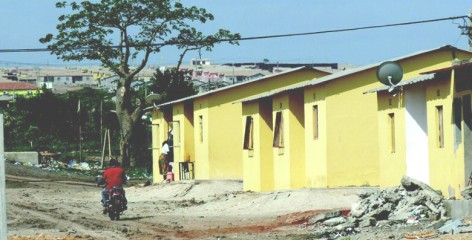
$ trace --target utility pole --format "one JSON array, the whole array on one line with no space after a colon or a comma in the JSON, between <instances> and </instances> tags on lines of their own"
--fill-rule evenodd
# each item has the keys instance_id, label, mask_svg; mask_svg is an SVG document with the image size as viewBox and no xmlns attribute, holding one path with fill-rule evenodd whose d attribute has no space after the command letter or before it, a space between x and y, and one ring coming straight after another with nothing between
<instances>
[{"instance_id":1,"label":"utility pole","mask_svg":"<svg viewBox=\"0 0 472 240\"><path fill-rule=\"evenodd\" d=\"M472 11L471 9L468 16L469 20L468 31L467 30L468 35L469 51L472 51Z\"/></svg>"},{"instance_id":2,"label":"utility pole","mask_svg":"<svg viewBox=\"0 0 472 240\"><path fill-rule=\"evenodd\" d=\"M462 35L466 35L468 37L469 51L471 51L472 53L472 10L470 10L468 17L469 20L467 25L465 26L460 26L458 27L462 29Z\"/></svg>"}]
</instances>

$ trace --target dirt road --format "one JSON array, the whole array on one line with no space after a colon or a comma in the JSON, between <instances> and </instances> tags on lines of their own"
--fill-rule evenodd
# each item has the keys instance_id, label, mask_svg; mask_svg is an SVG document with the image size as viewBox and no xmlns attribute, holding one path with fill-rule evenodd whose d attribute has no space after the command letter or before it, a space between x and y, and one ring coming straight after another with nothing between
<instances>
[{"instance_id":1,"label":"dirt road","mask_svg":"<svg viewBox=\"0 0 472 240\"><path fill-rule=\"evenodd\" d=\"M307 217L331 209L349 209L352 203L358 200L357 193L370 190L360 188L303 190L265 193L242 192L242 183L238 181L200 181L176 182L145 187L134 186L126 187L129 204L128 209L119 221L112 221L101 213L100 190L91 182L86 182L80 179L62 179L56 176L53 180L48 176L28 176L24 173L16 174L10 171L7 176L7 208L9 239L180 239L216 239L220 238L235 239L272 239L276 237L298 236L302 238L311 232L304 228Z\"/></svg>"},{"instance_id":2,"label":"dirt road","mask_svg":"<svg viewBox=\"0 0 472 240\"><path fill-rule=\"evenodd\" d=\"M127 186L128 209L119 221L112 221L101 213L100 190L89 177L75 176L68 176L42 171L32 168L28 169L7 165L7 210L8 240L57 239L79 240L86 239L264 239L317 239L314 230L319 226L307 224L307 220L319 213L335 209L350 209L352 203L357 202L359 193L378 189L372 188L301 189L297 190L261 193L243 192L241 181L198 181L176 182L143 187L137 186L135 182ZM406 233L414 233L415 226L409 229L394 229L376 228L364 229L358 234L349 236L344 239L403 239ZM459 234L457 235L438 235L435 239L472 239L472 234Z\"/></svg>"}]
</instances>

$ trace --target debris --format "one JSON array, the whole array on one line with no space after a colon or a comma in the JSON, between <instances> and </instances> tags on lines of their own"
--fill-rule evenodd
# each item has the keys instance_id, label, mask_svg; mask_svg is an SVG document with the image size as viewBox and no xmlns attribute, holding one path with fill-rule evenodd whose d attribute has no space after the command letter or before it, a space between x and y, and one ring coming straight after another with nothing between
<instances>
[{"instance_id":1,"label":"debris","mask_svg":"<svg viewBox=\"0 0 472 240\"><path fill-rule=\"evenodd\" d=\"M342 211L332 211L330 212L322 213L314 216L307 222L310 224L312 224L324 221L328 219L334 218L342 216Z\"/></svg>"},{"instance_id":2,"label":"debris","mask_svg":"<svg viewBox=\"0 0 472 240\"><path fill-rule=\"evenodd\" d=\"M442 233L450 233L452 234L457 233L457 228L463 223L459 220L453 220L455 221L449 220L445 225L438 229L439 232Z\"/></svg>"},{"instance_id":3,"label":"debris","mask_svg":"<svg viewBox=\"0 0 472 240\"><path fill-rule=\"evenodd\" d=\"M385 228L397 228L401 226L424 224L425 221L436 221L435 224L430 226L436 228L442 227L442 232L459 231L472 231L472 227L455 229L460 225L453 225L448 227L444 224L446 220L437 221L441 218L445 216L444 198L440 192L436 191L426 184L412 178L406 176L402 178L400 186L384 189L380 191L366 193L359 195L360 201L352 205L351 211L347 217L342 216L342 211L329 212L312 217L307 224L316 224L325 228L317 228L317 234L326 237L331 238L337 236L336 234L342 234L343 236L357 233L355 229L359 228L368 231L368 227ZM434 233L410 234L405 236L405 238L411 237L420 238L428 238L438 233L435 231Z\"/></svg>"},{"instance_id":4,"label":"debris","mask_svg":"<svg viewBox=\"0 0 472 240\"><path fill-rule=\"evenodd\" d=\"M472 186L470 186L466 187L462 192L461 190L461 195L465 200L469 200L472 199Z\"/></svg>"}]
</instances>

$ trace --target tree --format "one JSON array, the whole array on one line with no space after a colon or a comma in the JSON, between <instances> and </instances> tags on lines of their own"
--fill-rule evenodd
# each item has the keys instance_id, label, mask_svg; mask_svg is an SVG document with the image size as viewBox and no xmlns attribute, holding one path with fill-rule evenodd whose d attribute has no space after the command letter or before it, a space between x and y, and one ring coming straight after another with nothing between
<instances>
[{"instance_id":1,"label":"tree","mask_svg":"<svg viewBox=\"0 0 472 240\"><path fill-rule=\"evenodd\" d=\"M152 79L152 83L149 90L156 94L160 95L162 97L156 102L162 103L171 101L193 95L197 93L192 82L185 79L184 73L179 71L175 68L171 68L163 71L157 70Z\"/></svg>"},{"instance_id":2,"label":"tree","mask_svg":"<svg viewBox=\"0 0 472 240\"><path fill-rule=\"evenodd\" d=\"M105 119L105 113L109 113L114 107L109 94L102 90L96 90L89 88L79 90L60 95L54 94L49 90L43 89L43 93L36 96L26 98L19 95L5 110L5 147L10 151L22 151L27 150L65 152L76 151L79 141L79 126L81 126L81 136L84 140L83 149L89 152L100 149L101 141L100 135L101 123L107 124L106 127L116 129L114 121L109 119ZM81 102L80 115L77 111L77 105L80 98Z\"/></svg>"},{"instance_id":3,"label":"tree","mask_svg":"<svg viewBox=\"0 0 472 240\"><path fill-rule=\"evenodd\" d=\"M132 155L132 143L135 136L135 128L141 119L145 105L143 97L138 101L132 101L133 93L131 87L131 83L142 69L146 66L150 55L158 52L164 47L172 45L182 50L178 63L180 65L184 56L188 51L204 49L210 52L215 44L223 41L227 41L232 44L236 44L240 36L223 29L212 35L205 35L189 24L194 23L204 23L215 18L204 9L193 6L187 8L179 1L175 0L102 0L96 3L88 1L72 2L63 1L56 3L56 7L61 8L70 7L73 13L63 15L58 18L57 35L47 34L40 42L49 44L48 49L60 59L67 61L96 60L100 61L104 67L108 68L118 76L116 96L116 112L120 128L120 154L124 166L134 165L136 159ZM129 64L133 60L139 60L139 64L134 68Z\"/></svg>"}]
</instances>

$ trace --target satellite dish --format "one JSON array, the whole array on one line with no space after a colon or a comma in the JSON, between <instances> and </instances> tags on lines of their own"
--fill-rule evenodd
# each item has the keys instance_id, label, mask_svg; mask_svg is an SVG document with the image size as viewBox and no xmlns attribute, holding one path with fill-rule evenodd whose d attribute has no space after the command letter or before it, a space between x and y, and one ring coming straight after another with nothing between
<instances>
[{"instance_id":1,"label":"satellite dish","mask_svg":"<svg viewBox=\"0 0 472 240\"><path fill-rule=\"evenodd\" d=\"M377 69L376 75L378 80L385 85L392 87L396 86L401 80L403 76L403 70L401 66L398 63L390 61L389 61L382 63Z\"/></svg>"},{"instance_id":2,"label":"satellite dish","mask_svg":"<svg viewBox=\"0 0 472 240\"><path fill-rule=\"evenodd\" d=\"M160 98L161 100L161 95L157 94L151 94L147 96L146 95L145 102L148 104L153 104L156 100L157 102Z\"/></svg>"}]
</instances>

